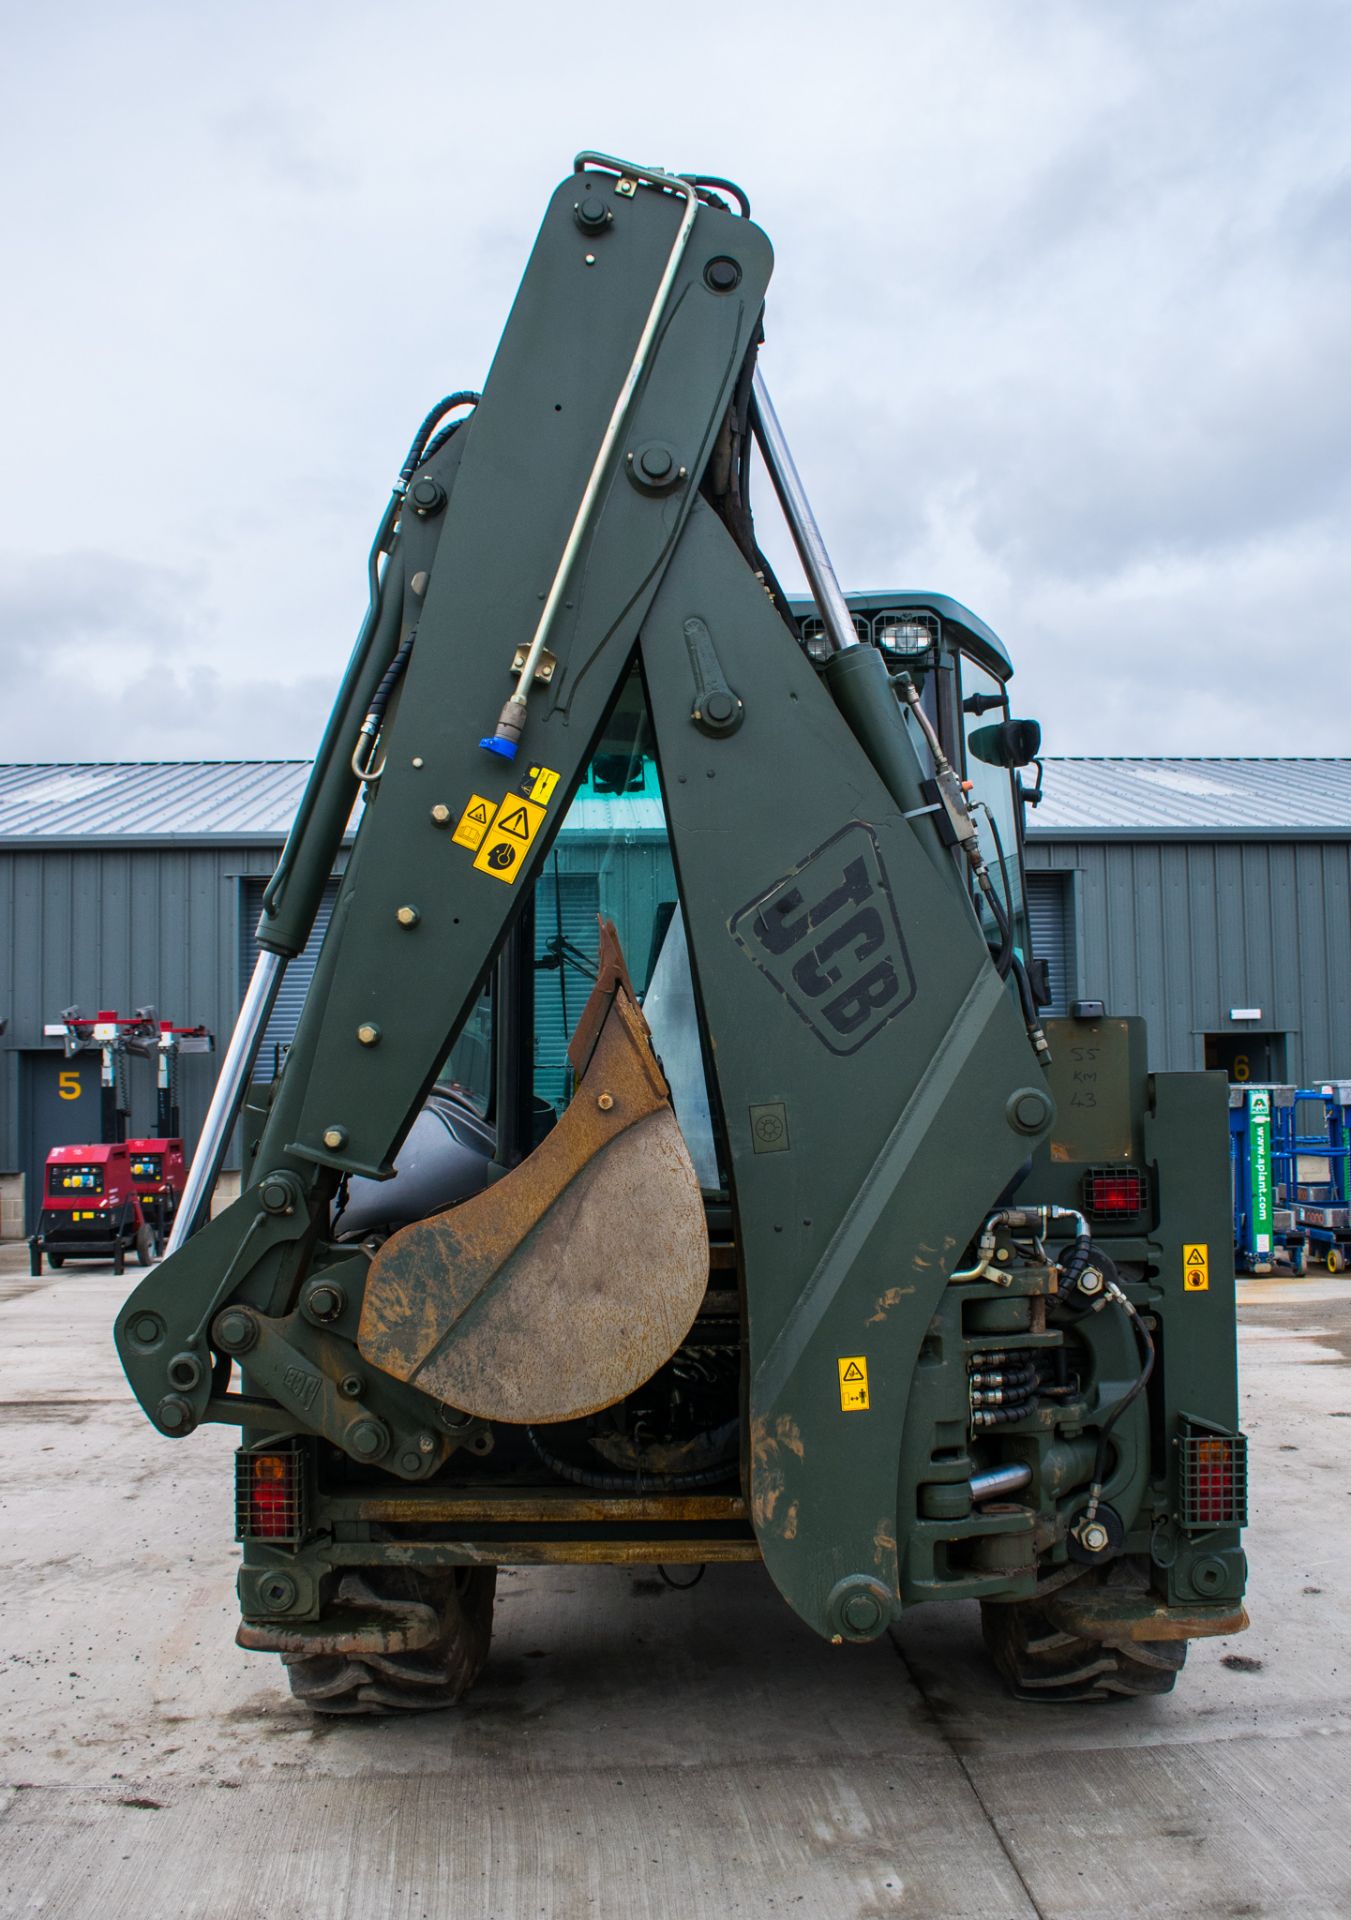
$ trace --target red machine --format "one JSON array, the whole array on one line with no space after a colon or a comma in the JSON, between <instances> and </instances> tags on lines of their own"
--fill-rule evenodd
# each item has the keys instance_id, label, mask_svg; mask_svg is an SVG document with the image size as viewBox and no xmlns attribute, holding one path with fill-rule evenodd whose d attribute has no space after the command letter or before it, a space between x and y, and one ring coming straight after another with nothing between
<instances>
[{"instance_id":1,"label":"red machine","mask_svg":"<svg viewBox=\"0 0 1351 1920\"><path fill-rule=\"evenodd\" d=\"M54 1269L60 1269L69 1258L112 1259L114 1272L123 1273L127 1252L134 1252L141 1266L150 1265L156 1238L145 1217L132 1168L132 1155L126 1143L69 1146L54 1147L47 1155L43 1201L37 1232L29 1239L31 1275L41 1276L44 1256Z\"/></svg>"},{"instance_id":2,"label":"red machine","mask_svg":"<svg viewBox=\"0 0 1351 1920\"><path fill-rule=\"evenodd\" d=\"M153 1231L156 1255L162 1254L184 1185L186 1170L182 1138L151 1137L127 1140L126 1144L130 1157L130 1171L146 1220Z\"/></svg>"},{"instance_id":3,"label":"red machine","mask_svg":"<svg viewBox=\"0 0 1351 1920\"><path fill-rule=\"evenodd\" d=\"M72 1006L45 1032L64 1037L67 1055L93 1049L101 1054L101 1114L104 1143L57 1147L47 1157L42 1211L37 1231L29 1240L32 1275L41 1275L44 1253L52 1268L60 1268L68 1257L113 1258L115 1272L123 1271L126 1252L134 1250L143 1265L162 1253L185 1181L185 1160L177 1100L177 1073L180 1054L213 1051L215 1038L203 1027L182 1028L158 1019L153 1008L141 1008L128 1017L109 1010L87 1017ZM126 1060L133 1054L155 1061L157 1135L126 1140L130 1101L126 1083Z\"/></svg>"}]
</instances>

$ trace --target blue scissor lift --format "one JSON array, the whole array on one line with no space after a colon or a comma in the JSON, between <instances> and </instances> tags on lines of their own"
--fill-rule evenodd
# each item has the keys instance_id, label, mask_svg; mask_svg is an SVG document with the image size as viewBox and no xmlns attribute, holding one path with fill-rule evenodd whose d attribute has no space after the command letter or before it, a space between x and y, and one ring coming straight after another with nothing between
<instances>
[{"instance_id":1,"label":"blue scissor lift","mask_svg":"<svg viewBox=\"0 0 1351 1920\"><path fill-rule=\"evenodd\" d=\"M1296 1225L1308 1242L1309 1257L1322 1263L1331 1274L1346 1271L1351 1264L1351 1081L1330 1081L1315 1089L1294 1089L1295 1099L1289 1110L1286 1139L1275 1147L1277 1166L1286 1168L1285 1180L1292 1199ZM1322 1113L1323 1127L1319 1133L1298 1133L1296 1115L1299 1102L1315 1103ZM1298 1161L1301 1156L1319 1158L1327 1163L1328 1178L1321 1182L1300 1181Z\"/></svg>"}]
</instances>

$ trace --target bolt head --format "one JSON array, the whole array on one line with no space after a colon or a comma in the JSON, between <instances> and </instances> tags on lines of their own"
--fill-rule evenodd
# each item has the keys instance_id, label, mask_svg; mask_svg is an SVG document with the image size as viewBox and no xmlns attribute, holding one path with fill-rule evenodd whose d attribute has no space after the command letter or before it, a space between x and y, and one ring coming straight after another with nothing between
<instances>
[{"instance_id":1,"label":"bolt head","mask_svg":"<svg viewBox=\"0 0 1351 1920\"><path fill-rule=\"evenodd\" d=\"M264 1181L260 1189L259 1198L265 1210L272 1213L283 1214L292 1211L293 1205L292 1190L286 1181L272 1179Z\"/></svg>"},{"instance_id":2,"label":"bolt head","mask_svg":"<svg viewBox=\"0 0 1351 1920\"><path fill-rule=\"evenodd\" d=\"M1050 1122L1053 1112L1052 1102L1042 1089L1029 1087L1018 1090L1010 1096L1006 1106L1006 1114L1010 1125L1017 1132L1028 1134L1037 1133Z\"/></svg>"},{"instance_id":3,"label":"bolt head","mask_svg":"<svg viewBox=\"0 0 1351 1920\"><path fill-rule=\"evenodd\" d=\"M129 1330L132 1340L143 1346L152 1346L162 1338L165 1330L163 1325L155 1315L140 1315L132 1322Z\"/></svg>"},{"instance_id":4,"label":"bolt head","mask_svg":"<svg viewBox=\"0 0 1351 1920\"><path fill-rule=\"evenodd\" d=\"M415 483L410 492L410 497L415 511L422 517L429 517L440 511L445 506L447 497L444 489L436 480L424 476Z\"/></svg>"},{"instance_id":5,"label":"bolt head","mask_svg":"<svg viewBox=\"0 0 1351 1920\"><path fill-rule=\"evenodd\" d=\"M603 230L609 223L612 217L611 212L600 198L594 195L590 195L574 205L574 218L576 223L584 232L593 233Z\"/></svg>"},{"instance_id":6,"label":"bolt head","mask_svg":"<svg viewBox=\"0 0 1351 1920\"><path fill-rule=\"evenodd\" d=\"M670 474L674 462L670 449L662 446L651 446L644 450L640 458L639 465L644 475L653 480L662 480Z\"/></svg>"},{"instance_id":7,"label":"bolt head","mask_svg":"<svg viewBox=\"0 0 1351 1920\"><path fill-rule=\"evenodd\" d=\"M348 1136L346 1129L340 1126L332 1126L325 1129L322 1135L322 1140L325 1147L331 1150L339 1150L347 1144Z\"/></svg>"},{"instance_id":8,"label":"bolt head","mask_svg":"<svg viewBox=\"0 0 1351 1920\"><path fill-rule=\"evenodd\" d=\"M399 925L405 928L413 928L419 923L420 917L419 911L413 905L404 905L397 909L396 918Z\"/></svg>"},{"instance_id":9,"label":"bolt head","mask_svg":"<svg viewBox=\"0 0 1351 1920\"><path fill-rule=\"evenodd\" d=\"M213 1327L213 1341L222 1352L237 1353L247 1351L256 1341L258 1329L252 1314L240 1308L227 1308L217 1318Z\"/></svg>"},{"instance_id":10,"label":"bolt head","mask_svg":"<svg viewBox=\"0 0 1351 1920\"><path fill-rule=\"evenodd\" d=\"M600 1110L608 1112L613 1108L615 1103L613 1095L607 1092L602 1092L597 1099L597 1105Z\"/></svg>"},{"instance_id":11,"label":"bolt head","mask_svg":"<svg viewBox=\"0 0 1351 1920\"><path fill-rule=\"evenodd\" d=\"M373 1419L363 1419L356 1422L350 1431L347 1442L349 1451L361 1458L373 1460L382 1456L388 1450L389 1438L387 1431L382 1423Z\"/></svg>"},{"instance_id":12,"label":"bolt head","mask_svg":"<svg viewBox=\"0 0 1351 1920\"><path fill-rule=\"evenodd\" d=\"M262 1601L272 1611L279 1612L287 1610L296 1602L297 1588L293 1579L285 1573L275 1572L264 1577L259 1583L257 1590Z\"/></svg>"},{"instance_id":13,"label":"bolt head","mask_svg":"<svg viewBox=\"0 0 1351 1920\"><path fill-rule=\"evenodd\" d=\"M339 1288L331 1284L324 1283L314 1287L308 1297L309 1311L314 1318L323 1321L331 1320L341 1313L344 1303L344 1296Z\"/></svg>"},{"instance_id":14,"label":"bolt head","mask_svg":"<svg viewBox=\"0 0 1351 1920\"><path fill-rule=\"evenodd\" d=\"M187 1433L193 1423L193 1414L189 1403L180 1396L173 1395L162 1398L157 1408L157 1422L166 1433L175 1434Z\"/></svg>"},{"instance_id":15,"label":"bolt head","mask_svg":"<svg viewBox=\"0 0 1351 1920\"><path fill-rule=\"evenodd\" d=\"M443 828L449 825L452 817L450 808L444 804L439 803L430 808L430 817L433 825L439 828Z\"/></svg>"},{"instance_id":16,"label":"bolt head","mask_svg":"<svg viewBox=\"0 0 1351 1920\"><path fill-rule=\"evenodd\" d=\"M855 1593L847 1599L841 1611L844 1622L852 1631L865 1634L875 1632L881 1617L881 1610L876 1597L865 1593Z\"/></svg>"},{"instance_id":17,"label":"bolt head","mask_svg":"<svg viewBox=\"0 0 1351 1920\"><path fill-rule=\"evenodd\" d=\"M357 1036L360 1043L367 1047L374 1047L379 1043L381 1036L381 1031L379 1027L371 1023L363 1023L357 1030Z\"/></svg>"},{"instance_id":18,"label":"bolt head","mask_svg":"<svg viewBox=\"0 0 1351 1920\"><path fill-rule=\"evenodd\" d=\"M1080 1542L1086 1552L1099 1553L1105 1550L1110 1543L1110 1536L1105 1526L1097 1522L1092 1522L1080 1528Z\"/></svg>"},{"instance_id":19,"label":"bolt head","mask_svg":"<svg viewBox=\"0 0 1351 1920\"><path fill-rule=\"evenodd\" d=\"M742 276L741 269L736 260L723 256L710 260L705 269L704 276L705 282L711 290L721 293L731 292L739 284Z\"/></svg>"}]
</instances>

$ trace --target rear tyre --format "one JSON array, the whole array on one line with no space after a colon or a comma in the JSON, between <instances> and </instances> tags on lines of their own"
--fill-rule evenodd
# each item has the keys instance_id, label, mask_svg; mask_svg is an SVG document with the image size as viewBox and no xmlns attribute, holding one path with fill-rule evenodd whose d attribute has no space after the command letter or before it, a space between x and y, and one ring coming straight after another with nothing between
<instances>
[{"instance_id":1,"label":"rear tyre","mask_svg":"<svg viewBox=\"0 0 1351 1920\"><path fill-rule=\"evenodd\" d=\"M141 1267L150 1267L156 1250L155 1239L150 1227L143 1224L137 1231L135 1245L137 1261Z\"/></svg>"},{"instance_id":2,"label":"rear tyre","mask_svg":"<svg viewBox=\"0 0 1351 1920\"><path fill-rule=\"evenodd\" d=\"M378 1612L382 1601L405 1612L409 1601L434 1608L441 1628L433 1643L413 1651L390 1653L282 1654L293 1695L316 1713L370 1715L426 1711L454 1705L479 1676L489 1652L497 1568L488 1566L433 1573L394 1569L369 1570L360 1575L365 1613Z\"/></svg>"},{"instance_id":3,"label":"rear tyre","mask_svg":"<svg viewBox=\"0 0 1351 1920\"><path fill-rule=\"evenodd\" d=\"M1326 1269L1331 1274L1338 1274L1345 1270L1346 1261L1338 1248L1330 1248L1326 1256Z\"/></svg>"},{"instance_id":4,"label":"rear tyre","mask_svg":"<svg viewBox=\"0 0 1351 1920\"><path fill-rule=\"evenodd\" d=\"M1057 1593L1041 1601L981 1604L983 1635L994 1664L1017 1700L1074 1703L1171 1693L1186 1658L1186 1640L1150 1641L1099 1641L1065 1629L1055 1618ZM1127 1563L1117 1562L1114 1567L1089 1573L1084 1584L1117 1585ZM1082 1585L1078 1582L1060 1591L1069 1599Z\"/></svg>"},{"instance_id":5,"label":"rear tyre","mask_svg":"<svg viewBox=\"0 0 1351 1920\"><path fill-rule=\"evenodd\" d=\"M54 1270L58 1271L62 1269L65 1263L65 1254L47 1252L45 1256L48 1265Z\"/></svg>"}]
</instances>

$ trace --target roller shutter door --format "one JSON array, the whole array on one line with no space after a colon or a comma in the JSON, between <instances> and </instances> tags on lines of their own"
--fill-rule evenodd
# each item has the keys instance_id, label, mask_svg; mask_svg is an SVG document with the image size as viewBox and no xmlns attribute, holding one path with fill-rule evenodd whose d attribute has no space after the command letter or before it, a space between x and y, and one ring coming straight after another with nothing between
<instances>
[{"instance_id":1,"label":"roller shutter door","mask_svg":"<svg viewBox=\"0 0 1351 1920\"><path fill-rule=\"evenodd\" d=\"M293 1040L337 896L338 882L332 878L325 888L311 936L303 952L288 963L258 1057L255 1078L260 1081L273 1080ZM260 878L243 881L240 929L240 1000L259 953L256 930L262 909L262 896L267 880Z\"/></svg>"},{"instance_id":2,"label":"roller shutter door","mask_svg":"<svg viewBox=\"0 0 1351 1920\"><path fill-rule=\"evenodd\" d=\"M1052 1003L1044 1011L1052 1015L1068 1015L1071 990L1071 943L1069 927L1070 896L1068 874L1042 871L1026 874L1028 911L1033 954L1048 963Z\"/></svg>"},{"instance_id":3,"label":"roller shutter door","mask_svg":"<svg viewBox=\"0 0 1351 1920\"><path fill-rule=\"evenodd\" d=\"M536 1043L534 1085L536 1094L561 1112L567 1096L567 1044L591 989L592 978L569 960L562 969L538 969L535 976L535 1015ZM598 947L599 876L595 873L547 872L537 882L535 898L535 959L551 958L550 945L559 935L595 963Z\"/></svg>"},{"instance_id":4,"label":"roller shutter door","mask_svg":"<svg viewBox=\"0 0 1351 1920\"><path fill-rule=\"evenodd\" d=\"M560 1110L567 1093L566 1045L591 988L590 978L570 961L561 977L557 970L545 969L536 973L536 1092ZM594 962L597 954L598 875L550 872L540 878L536 892L535 958L545 958L561 927L564 939ZM289 961L260 1052L255 1077L261 1081L274 1078L293 1040L335 904L338 884L335 878L326 886L310 939L301 955ZM240 999L259 954L256 932L266 881L260 877L243 882L240 933Z\"/></svg>"}]
</instances>

